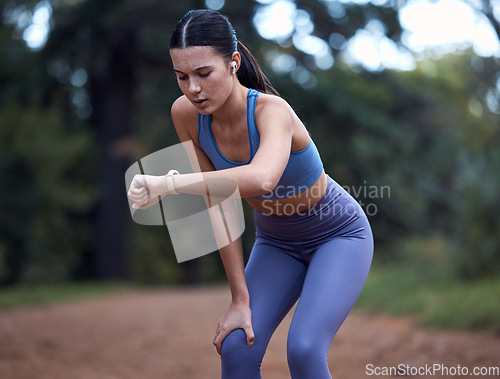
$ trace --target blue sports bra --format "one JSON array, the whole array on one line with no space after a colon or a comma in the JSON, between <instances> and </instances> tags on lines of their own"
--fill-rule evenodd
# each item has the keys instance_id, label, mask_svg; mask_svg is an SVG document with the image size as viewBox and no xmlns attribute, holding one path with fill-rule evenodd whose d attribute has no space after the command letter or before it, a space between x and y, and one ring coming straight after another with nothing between
<instances>
[{"instance_id":1,"label":"blue sports bra","mask_svg":"<svg viewBox=\"0 0 500 379\"><path fill-rule=\"evenodd\" d=\"M275 199L284 198L296 195L312 186L319 178L323 170L323 165L318 151L312 139L310 139L309 145L301 151L291 152L287 165L276 187L271 191L263 195L252 197L260 199ZM217 145L211 126L211 115L205 115L199 114L198 119L198 134L200 146L212 162L215 168L219 170L250 164L258 149L260 141L260 136L256 125L254 116L257 99L259 92L253 89L249 89L247 97L247 123L250 145L250 157L248 161L243 163L231 161L222 154Z\"/></svg>"}]
</instances>

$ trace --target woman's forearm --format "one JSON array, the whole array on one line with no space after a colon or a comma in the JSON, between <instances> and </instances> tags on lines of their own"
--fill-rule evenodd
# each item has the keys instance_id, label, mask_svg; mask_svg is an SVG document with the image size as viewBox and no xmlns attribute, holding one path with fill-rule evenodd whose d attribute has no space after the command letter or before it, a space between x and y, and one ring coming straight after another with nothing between
<instances>
[{"instance_id":1,"label":"woman's forearm","mask_svg":"<svg viewBox=\"0 0 500 379\"><path fill-rule=\"evenodd\" d=\"M230 287L232 296L233 303L237 303L249 305L249 296L245 278L243 252L241 237L244 226L240 224L238 210L235 204L235 200L226 198L221 201L216 197L212 195L206 197L211 224Z\"/></svg>"},{"instance_id":2,"label":"woman's forearm","mask_svg":"<svg viewBox=\"0 0 500 379\"><path fill-rule=\"evenodd\" d=\"M244 263L241 238L239 238L230 244L224 247L219 250L231 291L232 301L235 302L249 304L249 296L244 269Z\"/></svg>"},{"instance_id":3,"label":"woman's forearm","mask_svg":"<svg viewBox=\"0 0 500 379\"><path fill-rule=\"evenodd\" d=\"M245 166L232 168L221 170L177 175L173 176L173 183L174 187L177 192L197 195L208 195L222 199L235 196L243 198L261 195L272 190L278 181L263 170L253 167L250 164ZM237 195L233 195L237 189Z\"/></svg>"}]
</instances>

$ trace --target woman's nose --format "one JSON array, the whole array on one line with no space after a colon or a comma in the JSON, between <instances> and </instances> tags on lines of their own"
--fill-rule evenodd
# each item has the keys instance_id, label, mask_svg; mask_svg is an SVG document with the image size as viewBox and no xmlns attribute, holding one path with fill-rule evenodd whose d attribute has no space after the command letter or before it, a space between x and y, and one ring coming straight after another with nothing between
<instances>
[{"instance_id":1,"label":"woman's nose","mask_svg":"<svg viewBox=\"0 0 500 379\"><path fill-rule=\"evenodd\" d=\"M192 80L191 80L189 84L189 91L194 94L199 93L201 91L201 87L200 86L196 81Z\"/></svg>"}]
</instances>

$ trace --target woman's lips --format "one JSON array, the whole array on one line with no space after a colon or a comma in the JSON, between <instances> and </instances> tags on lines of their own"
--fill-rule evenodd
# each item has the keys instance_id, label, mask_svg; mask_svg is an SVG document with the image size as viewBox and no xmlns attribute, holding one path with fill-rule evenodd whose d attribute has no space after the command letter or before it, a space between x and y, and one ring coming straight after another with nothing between
<instances>
[{"instance_id":1,"label":"woman's lips","mask_svg":"<svg viewBox=\"0 0 500 379\"><path fill-rule=\"evenodd\" d=\"M207 100L205 99L201 99L199 100L195 100L193 101L195 105L196 106L200 108L202 108L206 106L207 104Z\"/></svg>"}]
</instances>

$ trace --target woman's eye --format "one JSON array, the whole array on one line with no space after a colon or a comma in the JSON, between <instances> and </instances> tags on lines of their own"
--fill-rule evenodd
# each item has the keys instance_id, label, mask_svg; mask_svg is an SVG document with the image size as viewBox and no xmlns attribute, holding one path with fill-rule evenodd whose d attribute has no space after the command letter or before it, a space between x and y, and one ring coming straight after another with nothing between
<instances>
[{"instance_id":1,"label":"woman's eye","mask_svg":"<svg viewBox=\"0 0 500 379\"><path fill-rule=\"evenodd\" d=\"M178 80L184 81L185 80L187 80L187 76L180 76L179 75Z\"/></svg>"},{"instance_id":2,"label":"woman's eye","mask_svg":"<svg viewBox=\"0 0 500 379\"><path fill-rule=\"evenodd\" d=\"M207 77L211 74L211 72L207 72L209 73L200 74L200 77L204 77L202 78Z\"/></svg>"}]
</instances>

